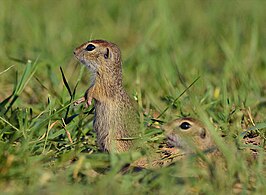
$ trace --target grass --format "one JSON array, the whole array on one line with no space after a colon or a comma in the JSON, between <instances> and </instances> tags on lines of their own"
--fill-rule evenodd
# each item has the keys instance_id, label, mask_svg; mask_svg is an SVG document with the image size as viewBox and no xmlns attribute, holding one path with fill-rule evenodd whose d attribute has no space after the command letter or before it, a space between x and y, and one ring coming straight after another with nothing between
<instances>
[{"instance_id":1,"label":"grass","mask_svg":"<svg viewBox=\"0 0 266 195\"><path fill-rule=\"evenodd\" d=\"M0 69L0 191L5 194L34 194L38 193L51 194L90 194L94 193L129 194L147 193L152 194L208 194L245 193L263 194L266 189L265 169L266 90L266 47L266 27L265 1L260 0L228 1L107 1L90 2L86 1L55 1L49 0L44 2L36 1L1 1L0 26L1 26ZM124 86L132 97L137 98L145 132L146 145L159 143L164 135L160 130L146 126L160 114L159 120L166 122L176 117L189 116L201 119L210 130L222 154L226 169L207 162L206 166L202 168L192 165L196 158L190 158L187 163L177 162L175 165L153 170L145 170L122 175L118 172L125 164L144 154L137 153L114 155L98 152L95 143L95 134L92 130L93 111L80 106L74 107L70 102L82 96L89 84L88 71L73 58L73 49L85 41L98 38L109 40L118 44L122 50ZM243 135L257 135L260 141L259 145L243 144ZM256 160L251 158L250 149L256 150L258 154ZM103 175L94 177L94 170L101 172L106 169Z\"/></svg>"}]
</instances>

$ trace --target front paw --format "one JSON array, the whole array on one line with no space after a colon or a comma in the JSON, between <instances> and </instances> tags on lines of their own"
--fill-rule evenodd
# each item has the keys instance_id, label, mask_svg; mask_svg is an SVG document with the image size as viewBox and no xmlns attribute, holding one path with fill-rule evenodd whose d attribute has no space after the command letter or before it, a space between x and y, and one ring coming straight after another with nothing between
<instances>
[{"instance_id":1,"label":"front paw","mask_svg":"<svg viewBox=\"0 0 266 195\"><path fill-rule=\"evenodd\" d=\"M87 101L86 102L86 106L85 104L86 108L90 106L92 103L92 97L88 97Z\"/></svg>"},{"instance_id":2,"label":"front paw","mask_svg":"<svg viewBox=\"0 0 266 195\"><path fill-rule=\"evenodd\" d=\"M85 97L83 97L73 102L74 106L76 106L84 102L85 102Z\"/></svg>"},{"instance_id":3,"label":"front paw","mask_svg":"<svg viewBox=\"0 0 266 195\"><path fill-rule=\"evenodd\" d=\"M88 108L92 103L92 97L88 97L88 99L87 99L84 97L81 98L73 102L74 106L76 106L84 102L85 102L85 107Z\"/></svg>"}]
</instances>

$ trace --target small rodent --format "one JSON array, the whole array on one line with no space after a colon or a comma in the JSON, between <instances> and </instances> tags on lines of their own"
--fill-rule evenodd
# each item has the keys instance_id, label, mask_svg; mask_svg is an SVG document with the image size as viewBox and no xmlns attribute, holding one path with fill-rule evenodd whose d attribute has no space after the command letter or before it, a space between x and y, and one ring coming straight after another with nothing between
<instances>
[{"instance_id":1,"label":"small rodent","mask_svg":"<svg viewBox=\"0 0 266 195\"><path fill-rule=\"evenodd\" d=\"M156 168L168 166L178 161L186 159L189 156L197 153L198 152L203 152L208 156L217 155L217 149L214 143L211 138L208 130L199 120L189 117L175 119L161 126L161 128L164 132L166 139L158 145L151 147L149 153L145 156L137 161L133 165L140 168L156 169Z\"/></svg>"},{"instance_id":2,"label":"small rodent","mask_svg":"<svg viewBox=\"0 0 266 195\"><path fill-rule=\"evenodd\" d=\"M94 101L95 110L93 127L96 132L97 138L97 143L101 151L116 152L121 152L128 151L133 148L137 141L136 139L140 133L140 127L138 114L129 96L124 89L122 85L122 70L121 53L119 48L116 44L103 40L92 40L81 45L74 50L74 55L82 64L86 65L91 73L91 84L84 96L74 103L79 104L85 101L87 105L91 105L92 98Z\"/></svg>"},{"instance_id":3,"label":"small rodent","mask_svg":"<svg viewBox=\"0 0 266 195\"><path fill-rule=\"evenodd\" d=\"M206 151L211 149L214 148L214 143L212 140L208 131L200 121L193 118L187 117L183 117L185 118L178 118L164 125L163 128L167 137L167 144L169 147L173 147L177 148L186 153L191 153L197 151Z\"/></svg>"},{"instance_id":4,"label":"small rodent","mask_svg":"<svg viewBox=\"0 0 266 195\"><path fill-rule=\"evenodd\" d=\"M162 142L158 148L157 151L153 151L148 155L144 158L140 159L143 161L139 161L134 165L143 168L151 168L151 169L160 167L164 167L181 160L184 159L190 155L199 152L205 152L208 154L212 154L213 151L216 151L216 148L209 134L209 132L200 121L193 118L187 117L182 118L178 118L171 121L161 126L161 128L164 132L166 138L165 142Z\"/></svg>"}]
</instances>

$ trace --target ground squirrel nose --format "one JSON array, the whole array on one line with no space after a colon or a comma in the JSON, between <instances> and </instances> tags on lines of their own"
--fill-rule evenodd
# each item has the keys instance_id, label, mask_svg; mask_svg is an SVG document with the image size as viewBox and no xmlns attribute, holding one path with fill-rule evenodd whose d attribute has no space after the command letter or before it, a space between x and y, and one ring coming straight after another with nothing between
<instances>
[{"instance_id":1,"label":"ground squirrel nose","mask_svg":"<svg viewBox=\"0 0 266 195\"><path fill-rule=\"evenodd\" d=\"M76 53L74 50L73 52L74 56Z\"/></svg>"}]
</instances>

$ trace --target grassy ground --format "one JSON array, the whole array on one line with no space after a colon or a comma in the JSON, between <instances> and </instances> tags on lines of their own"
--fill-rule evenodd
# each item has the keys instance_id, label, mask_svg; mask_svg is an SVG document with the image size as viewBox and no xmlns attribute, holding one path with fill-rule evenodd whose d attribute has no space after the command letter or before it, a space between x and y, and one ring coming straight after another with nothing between
<instances>
[{"instance_id":1,"label":"grassy ground","mask_svg":"<svg viewBox=\"0 0 266 195\"><path fill-rule=\"evenodd\" d=\"M7 194L34 194L38 193L49 194L88 194L92 193L129 194L147 193L154 194L186 194L190 193L211 194L221 194L237 192L261 194L266 191L265 145L266 109L266 14L265 10L266 4L264 0L220 1L203 0L199 1L96 1L14 1L2 0L0 4L1 8L0 19L0 61L1 65L0 72L0 192ZM193 165L193 158L186 167L181 162L169 167L152 170L147 170L123 175L118 172L123 165L140 154L127 154L115 156L97 152L92 124L93 115L81 106L73 107L70 102L82 96L89 84L89 72L73 58L72 50L85 41L92 39L105 39L117 43L122 51L124 84L128 92L138 100L146 136L147 145L160 141L163 136L158 129L147 127L152 118L163 113L159 120L168 121L176 117L189 116L201 119L209 128L222 154L227 169L222 170L212 164L199 168ZM248 132L251 138L257 135L255 144L243 144L242 138L245 133L246 128L250 128ZM98 177L93 176L93 169L98 171L110 167L104 174ZM255 161L251 156L251 148L257 153ZM199 77L192 87L188 87ZM181 97L178 96L188 89Z\"/></svg>"}]
</instances>

